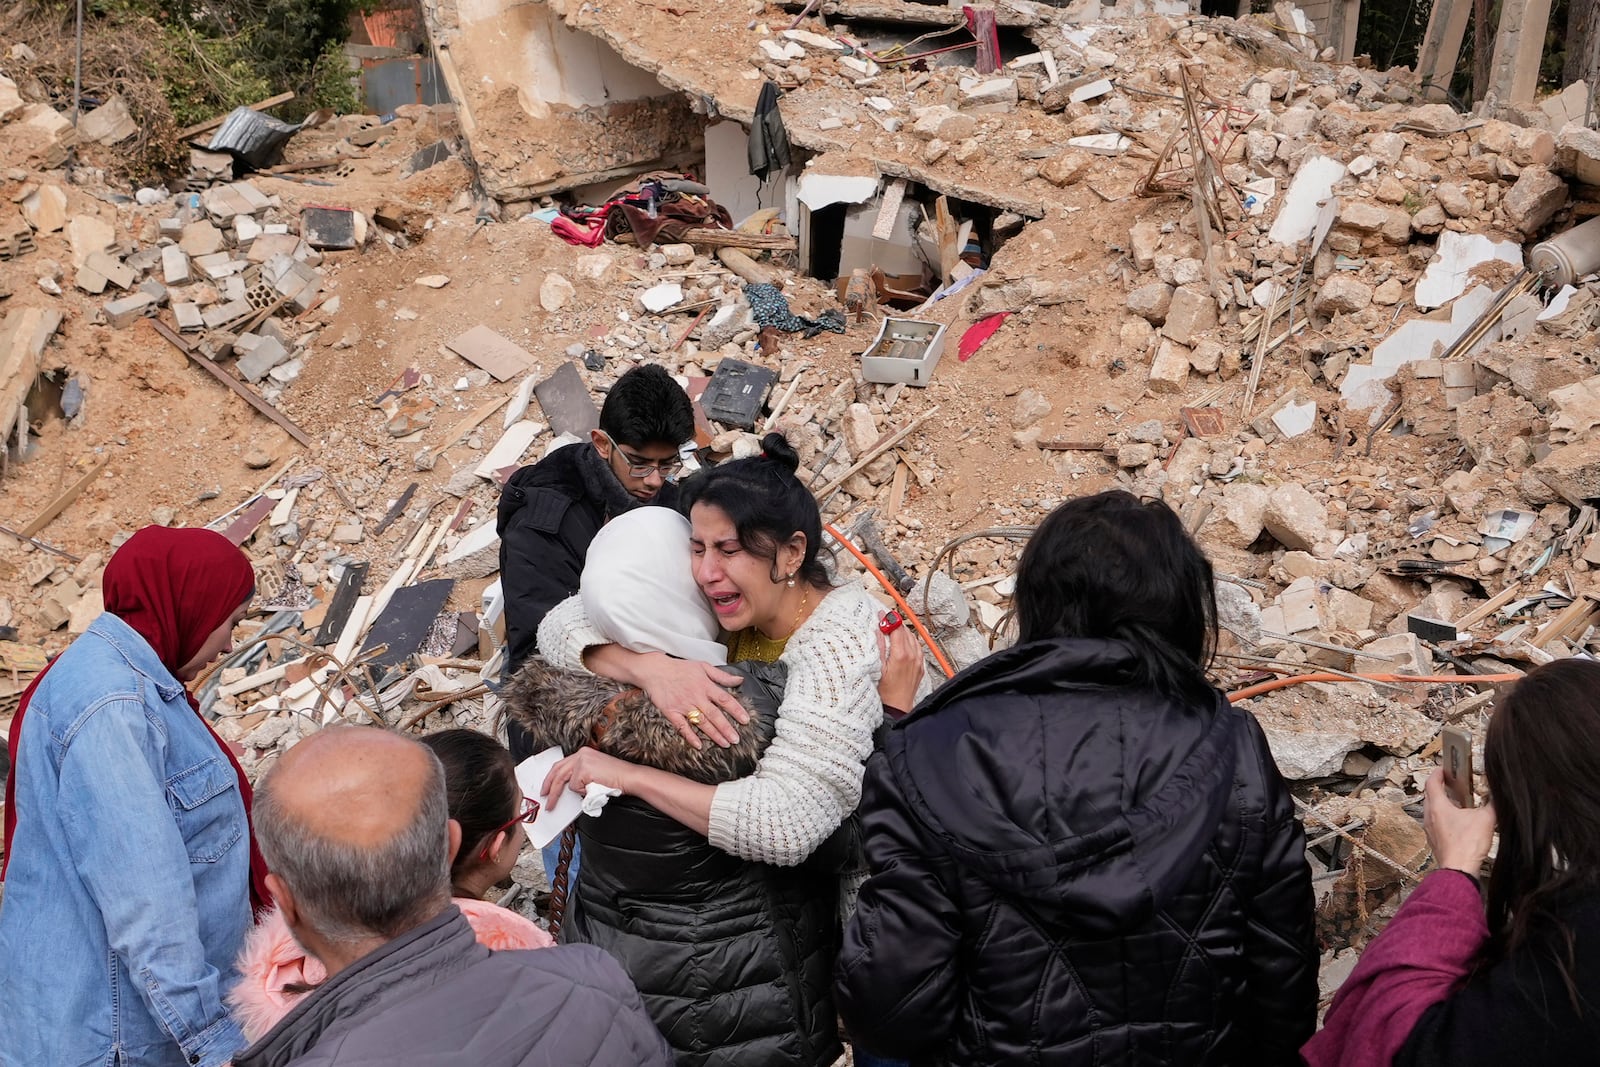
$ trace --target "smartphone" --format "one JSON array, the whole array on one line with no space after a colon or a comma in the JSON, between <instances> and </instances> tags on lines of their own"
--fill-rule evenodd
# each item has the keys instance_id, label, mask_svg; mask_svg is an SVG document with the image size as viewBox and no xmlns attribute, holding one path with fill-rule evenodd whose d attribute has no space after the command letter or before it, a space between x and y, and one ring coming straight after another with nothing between
<instances>
[{"instance_id":1,"label":"smartphone","mask_svg":"<svg viewBox=\"0 0 1600 1067\"><path fill-rule=\"evenodd\" d=\"M1475 806L1472 762L1472 746L1470 734L1457 728L1447 727L1441 731L1441 756L1445 785L1455 803L1462 808L1471 808Z\"/></svg>"},{"instance_id":2,"label":"smartphone","mask_svg":"<svg viewBox=\"0 0 1600 1067\"><path fill-rule=\"evenodd\" d=\"M904 624L904 617L896 610L891 610L880 620L879 627L883 634L890 634Z\"/></svg>"}]
</instances>

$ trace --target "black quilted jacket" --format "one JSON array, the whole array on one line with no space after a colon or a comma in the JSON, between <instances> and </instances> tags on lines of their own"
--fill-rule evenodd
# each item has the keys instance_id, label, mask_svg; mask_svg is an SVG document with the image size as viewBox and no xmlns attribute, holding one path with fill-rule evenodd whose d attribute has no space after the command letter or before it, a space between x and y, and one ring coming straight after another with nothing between
<instances>
[{"instance_id":1,"label":"black quilted jacket","mask_svg":"<svg viewBox=\"0 0 1600 1067\"><path fill-rule=\"evenodd\" d=\"M840 871L849 858L851 839L847 823L799 867L779 868L745 861L712 847L705 838L634 797L610 800L600 817L578 820L582 860L561 930L564 942L596 945L620 962L639 991L650 1016L670 1044L677 1067L829 1067L841 1054L831 972L840 944L838 905ZM534 656L504 692L511 716L525 727L536 745L561 744L568 752L589 740L602 708L615 706L599 747L616 755L706 782L722 782L750 774L774 730L786 672L780 664L734 664L728 668L746 677L737 692L753 716L742 742L730 748L689 749L645 696L610 680L552 670Z\"/></svg>"},{"instance_id":2,"label":"black quilted jacket","mask_svg":"<svg viewBox=\"0 0 1600 1067\"><path fill-rule=\"evenodd\" d=\"M1186 1065L1291 1064L1313 1029L1317 994L1310 874L1291 798L1252 716L1230 708L1223 697L1192 707L1131 683L1132 649L1117 641L1055 640L1013 647L963 672L895 728L867 768L862 812L870 876L847 930L837 978L840 1011L853 1038L870 1050L927 1064Z\"/></svg>"}]
</instances>

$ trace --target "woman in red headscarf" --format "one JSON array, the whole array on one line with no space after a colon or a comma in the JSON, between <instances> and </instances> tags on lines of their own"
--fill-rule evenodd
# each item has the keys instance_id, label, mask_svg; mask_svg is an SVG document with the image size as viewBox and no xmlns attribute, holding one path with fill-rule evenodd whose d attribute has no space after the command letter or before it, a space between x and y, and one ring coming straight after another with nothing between
<instances>
[{"instance_id":1,"label":"woman in red headscarf","mask_svg":"<svg viewBox=\"0 0 1600 1067\"><path fill-rule=\"evenodd\" d=\"M113 1062L155 1067L221 1067L246 1043L225 1008L235 960L262 893L265 870L249 829L250 786L236 760L202 717L185 686L226 651L254 592L254 572L241 550L210 530L148 527L135 534L112 557L102 577L106 611L38 677L24 696L7 741L13 769L6 790L4 897L0 926L0 1064Z\"/></svg>"}]
</instances>

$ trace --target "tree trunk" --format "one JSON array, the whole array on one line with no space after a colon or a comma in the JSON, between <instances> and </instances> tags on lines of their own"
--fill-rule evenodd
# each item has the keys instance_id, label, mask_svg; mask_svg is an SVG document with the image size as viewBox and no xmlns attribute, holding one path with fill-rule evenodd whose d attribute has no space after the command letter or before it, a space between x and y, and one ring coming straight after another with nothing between
<instances>
[{"instance_id":1,"label":"tree trunk","mask_svg":"<svg viewBox=\"0 0 1600 1067\"><path fill-rule=\"evenodd\" d=\"M1490 80L1491 61L1496 33L1491 17L1492 0L1473 0L1473 44L1470 100L1475 104L1483 100L1487 92Z\"/></svg>"}]
</instances>

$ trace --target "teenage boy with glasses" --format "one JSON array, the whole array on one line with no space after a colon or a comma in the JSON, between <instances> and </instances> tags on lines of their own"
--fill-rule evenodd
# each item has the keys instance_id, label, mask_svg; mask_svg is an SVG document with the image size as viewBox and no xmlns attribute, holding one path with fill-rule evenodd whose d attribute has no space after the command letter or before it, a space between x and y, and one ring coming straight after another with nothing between
<instances>
[{"instance_id":1,"label":"teenage boy with glasses","mask_svg":"<svg viewBox=\"0 0 1600 1067\"><path fill-rule=\"evenodd\" d=\"M677 506L677 486L672 482L681 468L678 448L694 435L694 413L686 393L660 365L641 365L622 375L608 393L589 442L558 449L539 462L519 469L503 487L497 514L507 642L506 678L537 648L537 629L546 612L578 590L589 545L606 520L641 505ZM531 742L515 723L508 723L508 745L518 763L533 753ZM545 850L546 871L553 877L556 844Z\"/></svg>"}]
</instances>

